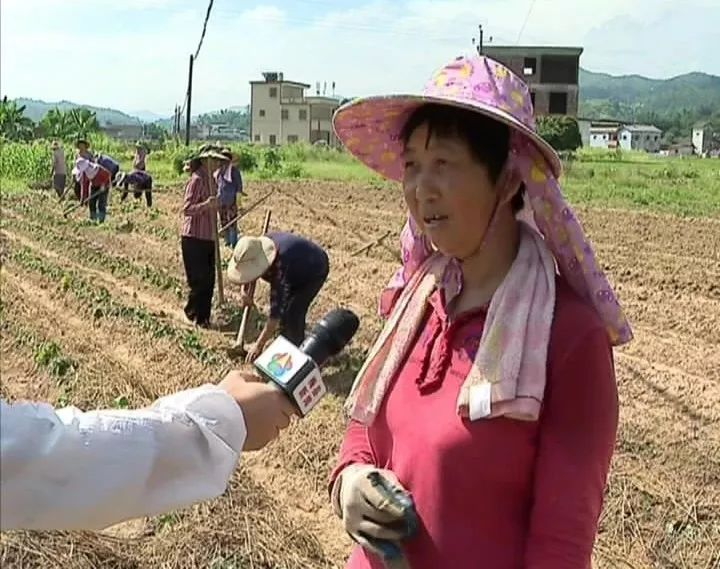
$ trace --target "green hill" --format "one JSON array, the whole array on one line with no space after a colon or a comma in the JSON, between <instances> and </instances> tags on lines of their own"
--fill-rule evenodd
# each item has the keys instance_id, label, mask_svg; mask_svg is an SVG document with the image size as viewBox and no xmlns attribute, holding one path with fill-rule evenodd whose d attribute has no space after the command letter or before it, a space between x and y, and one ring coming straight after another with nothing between
<instances>
[{"instance_id":1,"label":"green hill","mask_svg":"<svg viewBox=\"0 0 720 569\"><path fill-rule=\"evenodd\" d=\"M57 108L64 111L75 108L86 108L96 113L97 118L102 127L110 124L115 125L141 124L140 118L135 117L114 109L97 107L89 105L82 105L68 101L50 102L39 100L23 98L15 99L17 105L26 105L24 115L36 122L40 121L50 109Z\"/></svg>"},{"instance_id":2,"label":"green hill","mask_svg":"<svg viewBox=\"0 0 720 569\"><path fill-rule=\"evenodd\" d=\"M579 115L588 118L607 118L654 124L668 133L670 138L689 137L692 126L697 122L711 120L716 121L720 120L720 77L698 72L683 75L664 80L651 79L637 75L617 76L601 73L596 73L581 69L580 76L580 96Z\"/></svg>"}]
</instances>

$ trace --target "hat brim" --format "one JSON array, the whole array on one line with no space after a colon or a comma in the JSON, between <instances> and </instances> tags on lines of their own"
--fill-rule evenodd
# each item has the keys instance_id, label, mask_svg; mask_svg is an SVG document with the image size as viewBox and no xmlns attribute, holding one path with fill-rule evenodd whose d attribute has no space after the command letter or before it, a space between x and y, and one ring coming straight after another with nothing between
<instances>
[{"instance_id":1,"label":"hat brim","mask_svg":"<svg viewBox=\"0 0 720 569\"><path fill-rule=\"evenodd\" d=\"M226 156L215 151L204 151L198 155L198 158L203 159L214 159L224 161L229 161L230 159Z\"/></svg>"},{"instance_id":2,"label":"hat brim","mask_svg":"<svg viewBox=\"0 0 720 569\"><path fill-rule=\"evenodd\" d=\"M398 94L357 99L340 106L336 111L333 118L333 127L336 135L348 151L370 168L386 178L398 182L402 180L404 167L401 159L403 146L400 134L405 123L414 111L425 104L432 103L460 108L479 113L503 123L525 135L537 148L546 159L555 177L559 178L562 172L562 163L554 148L536 132L518 120L509 113L495 106L459 98L406 94ZM368 131L372 132L372 141L368 141Z\"/></svg>"},{"instance_id":3,"label":"hat brim","mask_svg":"<svg viewBox=\"0 0 720 569\"><path fill-rule=\"evenodd\" d=\"M263 236L258 238L262 244L263 256L252 262L247 262L241 265L237 265L233 255L230 259L226 273L229 281L235 284L246 284L255 281L265 273L273 263L277 255L277 249L273 241L269 237Z\"/></svg>"}]
</instances>

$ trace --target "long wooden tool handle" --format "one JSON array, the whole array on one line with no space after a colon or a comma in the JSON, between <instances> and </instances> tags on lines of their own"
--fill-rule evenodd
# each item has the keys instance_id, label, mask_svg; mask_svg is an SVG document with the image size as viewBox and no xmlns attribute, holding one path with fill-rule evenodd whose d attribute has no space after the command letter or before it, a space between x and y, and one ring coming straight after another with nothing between
<instances>
[{"instance_id":1,"label":"long wooden tool handle","mask_svg":"<svg viewBox=\"0 0 720 569\"><path fill-rule=\"evenodd\" d=\"M251 306L246 306L243 311L243 314L236 338L235 346L244 346L247 325L249 318ZM264 220L262 234L264 235L268 232L271 216L271 210L268 209ZM255 286L256 282L252 282L248 288L248 292L251 299L254 299Z\"/></svg>"},{"instance_id":2,"label":"long wooden tool handle","mask_svg":"<svg viewBox=\"0 0 720 569\"><path fill-rule=\"evenodd\" d=\"M216 278L218 291L218 306L224 305L224 291L222 269L222 263L219 239L218 230L218 221L219 211L213 211L211 216L212 232L214 237L215 259ZM209 170L209 160L206 160L205 169L206 182L212 196L217 196L217 191L214 183L214 179Z\"/></svg>"},{"instance_id":3,"label":"long wooden tool handle","mask_svg":"<svg viewBox=\"0 0 720 569\"><path fill-rule=\"evenodd\" d=\"M79 203L74 205L71 207L66 209L63 214L65 218L71 213L81 207L87 206L90 200L96 197L105 191L109 191L105 187L101 187L100 189L95 191L88 196L87 200L83 201L82 202L82 198Z\"/></svg>"},{"instance_id":4,"label":"long wooden tool handle","mask_svg":"<svg viewBox=\"0 0 720 569\"><path fill-rule=\"evenodd\" d=\"M271 189L266 195L259 199L248 207L241 211L238 215L225 225L220 228L219 230L221 233L248 214L255 208L267 199L273 194L275 190Z\"/></svg>"}]
</instances>

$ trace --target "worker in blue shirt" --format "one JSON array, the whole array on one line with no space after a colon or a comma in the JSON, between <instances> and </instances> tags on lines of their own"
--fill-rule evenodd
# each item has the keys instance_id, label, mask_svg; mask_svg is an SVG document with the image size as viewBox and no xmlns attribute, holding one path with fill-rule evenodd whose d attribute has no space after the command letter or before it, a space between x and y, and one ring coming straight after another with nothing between
<instances>
[{"instance_id":1,"label":"worker in blue shirt","mask_svg":"<svg viewBox=\"0 0 720 569\"><path fill-rule=\"evenodd\" d=\"M277 231L258 237L245 236L239 239L228 266L227 275L231 282L243 285L243 295L241 303L249 307L253 302L248 292L250 285L260 278L270 284L270 307L269 316L253 348L248 352L247 360L252 361L260 354L271 337L276 331L298 347L305 340L306 316L310 305L325 283L329 273L329 259L324 249L308 239L292 233Z\"/></svg>"}]
</instances>

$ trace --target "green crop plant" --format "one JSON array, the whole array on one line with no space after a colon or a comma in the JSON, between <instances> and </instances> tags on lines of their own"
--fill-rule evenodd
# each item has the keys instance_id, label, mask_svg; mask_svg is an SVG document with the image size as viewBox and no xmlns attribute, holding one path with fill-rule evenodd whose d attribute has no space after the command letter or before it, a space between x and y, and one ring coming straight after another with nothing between
<instances>
[{"instance_id":1,"label":"green crop plant","mask_svg":"<svg viewBox=\"0 0 720 569\"><path fill-rule=\"evenodd\" d=\"M129 322L154 338L161 338L165 337L178 342L181 347L203 364L214 364L220 362L220 357L216 352L202 346L196 333L180 329L167 322L163 321L142 307L126 305L113 299L111 294L106 288L86 280L76 272L56 265L46 258L40 256L27 247L21 246L12 252L11 259L23 267L41 274L54 283L63 282L63 286L95 319L118 318Z\"/></svg>"},{"instance_id":2,"label":"green crop plant","mask_svg":"<svg viewBox=\"0 0 720 569\"><path fill-rule=\"evenodd\" d=\"M34 221L24 220L22 226L21 233L29 233L35 241L39 242L50 249L83 264L110 271L111 274L118 276L134 276L161 290L171 291L178 297L182 297L182 283L178 278L161 269L156 269L147 264L139 265L126 258L113 256L81 236L74 236L65 232L58 231L51 225ZM66 277L62 280L64 290L67 290ZM43 216L41 211L38 217Z\"/></svg>"}]
</instances>

